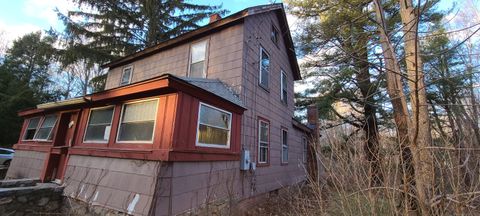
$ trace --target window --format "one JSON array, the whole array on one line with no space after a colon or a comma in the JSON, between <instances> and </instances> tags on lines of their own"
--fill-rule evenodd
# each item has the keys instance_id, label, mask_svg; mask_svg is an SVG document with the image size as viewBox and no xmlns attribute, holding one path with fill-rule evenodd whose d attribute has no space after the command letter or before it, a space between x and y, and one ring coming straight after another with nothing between
<instances>
[{"instance_id":1,"label":"window","mask_svg":"<svg viewBox=\"0 0 480 216\"><path fill-rule=\"evenodd\" d=\"M108 142L109 138L114 109L113 105L109 107L105 107L101 108L91 109L90 112L88 123L85 134L84 141L97 142L101 142L105 143Z\"/></svg>"},{"instance_id":2,"label":"window","mask_svg":"<svg viewBox=\"0 0 480 216\"><path fill-rule=\"evenodd\" d=\"M206 77L205 70L206 55L207 45L207 41L203 41L191 45L190 63L189 72L189 76L192 77L204 78Z\"/></svg>"},{"instance_id":3,"label":"window","mask_svg":"<svg viewBox=\"0 0 480 216\"><path fill-rule=\"evenodd\" d=\"M57 117L55 115L51 115L45 117L40 127L36 133L34 137L35 140L51 140L52 136L52 129L54 128L56 121Z\"/></svg>"},{"instance_id":4,"label":"window","mask_svg":"<svg viewBox=\"0 0 480 216\"><path fill-rule=\"evenodd\" d=\"M157 107L158 103L158 99L151 100L146 100L129 103L123 105L122 110L122 116L120 122L119 130L117 138L117 142L144 143L152 143L153 138Z\"/></svg>"},{"instance_id":5,"label":"window","mask_svg":"<svg viewBox=\"0 0 480 216\"><path fill-rule=\"evenodd\" d=\"M127 66L129 67L125 67L123 70L121 78L121 82L120 85L125 85L130 83L131 81L132 74L133 70L133 66Z\"/></svg>"},{"instance_id":6,"label":"window","mask_svg":"<svg viewBox=\"0 0 480 216\"><path fill-rule=\"evenodd\" d=\"M199 146L212 147L225 148L229 148L230 144L231 122L232 114L228 112L214 107L206 104L200 103L199 110L198 122L197 133L197 140L196 145Z\"/></svg>"},{"instance_id":7,"label":"window","mask_svg":"<svg viewBox=\"0 0 480 216\"><path fill-rule=\"evenodd\" d=\"M34 139L34 136L37 130L38 125L40 120L40 117L35 117L30 119L25 132L24 135L23 140L30 140Z\"/></svg>"},{"instance_id":8,"label":"window","mask_svg":"<svg viewBox=\"0 0 480 216\"><path fill-rule=\"evenodd\" d=\"M262 164L268 163L268 159L269 155L268 153L269 147L269 122L263 121L264 120L259 120L259 124L258 147L258 163Z\"/></svg>"},{"instance_id":9,"label":"window","mask_svg":"<svg viewBox=\"0 0 480 216\"><path fill-rule=\"evenodd\" d=\"M284 129L282 129L281 132L282 143L281 156L281 163L288 163L288 131Z\"/></svg>"},{"instance_id":10,"label":"window","mask_svg":"<svg viewBox=\"0 0 480 216\"><path fill-rule=\"evenodd\" d=\"M272 24L271 36L271 40L277 45L278 45L279 33L276 27Z\"/></svg>"},{"instance_id":11,"label":"window","mask_svg":"<svg viewBox=\"0 0 480 216\"><path fill-rule=\"evenodd\" d=\"M307 162L308 145L307 139L304 137L302 137L303 151L303 161L304 163Z\"/></svg>"},{"instance_id":12,"label":"window","mask_svg":"<svg viewBox=\"0 0 480 216\"><path fill-rule=\"evenodd\" d=\"M285 104L287 104L287 76L286 74L282 69L281 74L281 101Z\"/></svg>"},{"instance_id":13,"label":"window","mask_svg":"<svg viewBox=\"0 0 480 216\"><path fill-rule=\"evenodd\" d=\"M268 55L262 47L261 49L260 66L259 83L262 87L267 88L268 88L269 82L268 83L270 64L270 60Z\"/></svg>"}]
</instances>

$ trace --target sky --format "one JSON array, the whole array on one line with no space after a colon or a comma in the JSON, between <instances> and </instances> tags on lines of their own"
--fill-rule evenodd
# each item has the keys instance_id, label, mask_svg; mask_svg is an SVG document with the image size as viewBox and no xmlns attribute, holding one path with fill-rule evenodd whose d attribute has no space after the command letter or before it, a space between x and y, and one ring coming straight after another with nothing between
<instances>
[{"instance_id":1,"label":"sky","mask_svg":"<svg viewBox=\"0 0 480 216\"><path fill-rule=\"evenodd\" d=\"M75 9L75 5L68 0L0 0L0 32L4 32L4 38L11 42L16 38L20 36L33 31L46 30L53 28L57 30L63 30L63 25L58 19L55 10L57 7L59 11L64 12ZM268 4L271 2L280 2L282 1L260 0L196 0L195 2L199 4L214 5L221 5L231 13L239 11L245 8L257 5Z\"/></svg>"},{"instance_id":2,"label":"sky","mask_svg":"<svg viewBox=\"0 0 480 216\"><path fill-rule=\"evenodd\" d=\"M20 36L33 31L46 30L53 28L57 30L63 30L63 25L58 19L55 11L56 7L60 11L64 13L69 10L75 9L75 5L70 0L0 0L0 32L3 32L5 38L10 42ZM282 0L194 0L195 3L211 5L221 5L232 13L234 13L248 7L276 2L282 2ZM440 7L443 8L450 8L454 2L459 2L462 0L441 0ZM292 25L292 17L289 17L290 25Z\"/></svg>"}]
</instances>

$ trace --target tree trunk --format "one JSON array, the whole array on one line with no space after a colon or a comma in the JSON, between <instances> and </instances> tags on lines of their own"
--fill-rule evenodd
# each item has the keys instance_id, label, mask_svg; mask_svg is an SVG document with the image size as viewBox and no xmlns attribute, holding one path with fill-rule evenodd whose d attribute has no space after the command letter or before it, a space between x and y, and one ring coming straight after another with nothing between
<instances>
[{"instance_id":1,"label":"tree trunk","mask_svg":"<svg viewBox=\"0 0 480 216\"><path fill-rule=\"evenodd\" d=\"M412 113L411 135L412 137L411 147L415 171L415 175L417 194L420 210L423 215L429 215L429 201L433 194L434 178L434 171L433 158L431 152L426 148L431 146L432 141L431 136L429 117L429 113L427 104L426 91L424 82L423 65L420 54L418 35L418 29L419 15L420 11L416 11L411 0L399 0L400 4L400 14L403 25L405 58L406 62L406 67L408 78L408 84L410 91L410 97Z\"/></svg>"},{"instance_id":2,"label":"tree trunk","mask_svg":"<svg viewBox=\"0 0 480 216\"><path fill-rule=\"evenodd\" d=\"M380 169L379 140L374 95L373 95L376 89L371 83L371 77L369 69L367 46L366 40L364 44L357 54L360 54L357 59L355 64L359 71L357 75L357 80L358 86L362 95L363 102L365 123L362 126L365 136L365 143L364 148L366 159L370 165L369 170L370 182L369 180L370 187L378 186L382 185L383 177L381 174Z\"/></svg>"},{"instance_id":3,"label":"tree trunk","mask_svg":"<svg viewBox=\"0 0 480 216\"><path fill-rule=\"evenodd\" d=\"M400 66L394 52L393 46L386 31L386 26L383 9L380 3L380 0L375 0L375 9L377 22L380 26L378 29L380 41L383 52L383 57L385 60L385 69L387 85L387 92L389 95L393 109L394 120L396 124L400 155L401 153L400 162L402 166L403 179L404 203L405 211L409 212L416 209L418 205L414 197L409 196L408 194L415 194L415 180L414 182L415 170L412 161L412 154L410 148L409 124L409 119L406 98L403 89Z\"/></svg>"}]
</instances>

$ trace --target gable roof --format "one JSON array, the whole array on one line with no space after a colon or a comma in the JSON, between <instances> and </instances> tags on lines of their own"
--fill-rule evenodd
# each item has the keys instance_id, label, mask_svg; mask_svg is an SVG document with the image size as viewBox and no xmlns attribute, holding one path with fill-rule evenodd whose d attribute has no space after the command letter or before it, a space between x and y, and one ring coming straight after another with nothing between
<instances>
[{"instance_id":1,"label":"gable roof","mask_svg":"<svg viewBox=\"0 0 480 216\"><path fill-rule=\"evenodd\" d=\"M280 23L280 30L284 39L290 64L291 64L294 77L294 80L300 80L301 78L300 72L290 31L288 25L283 3L276 3L278 4L262 5L248 8L216 21L192 31L180 35L174 38L165 41L132 54L113 61L102 66L104 68L115 68L155 54L183 43L186 43L192 40L206 35L211 33L242 22L245 17L272 11L275 12Z\"/></svg>"}]
</instances>

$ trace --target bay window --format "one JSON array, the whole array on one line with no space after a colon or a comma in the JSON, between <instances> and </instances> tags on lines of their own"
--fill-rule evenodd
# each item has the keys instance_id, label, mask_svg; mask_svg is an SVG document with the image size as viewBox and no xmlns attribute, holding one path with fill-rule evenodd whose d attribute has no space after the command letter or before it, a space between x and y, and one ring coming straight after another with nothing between
<instances>
[{"instance_id":1,"label":"bay window","mask_svg":"<svg viewBox=\"0 0 480 216\"><path fill-rule=\"evenodd\" d=\"M231 127L232 115L231 113L215 107L202 103L200 103L199 108L197 125L197 138L196 145L199 146L209 147L226 148L230 148L230 141Z\"/></svg>"},{"instance_id":2,"label":"bay window","mask_svg":"<svg viewBox=\"0 0 480 216\"><path fill-rule=\"evenodd\" d=\"M158 103L158 99L153 99L149 100L138 101L129 103L123 105L122 109L122 113L119 125L118 133L117 138L117 142L140 143L152 143L153 139L156 116Z\"/></svg>"},{"instance_id":3,"label":"bay window","mask_svg":"<svg viewBox=\"0 0 480 216\"><path fill-rule=\"evenodd\" d=\"M113 105L109 107L106 107L91 109L85 135L84 137L84 141L89 142L95 142L104 143L108 142L110 133L114 109Z\"/></svg>"}]
</instances>

